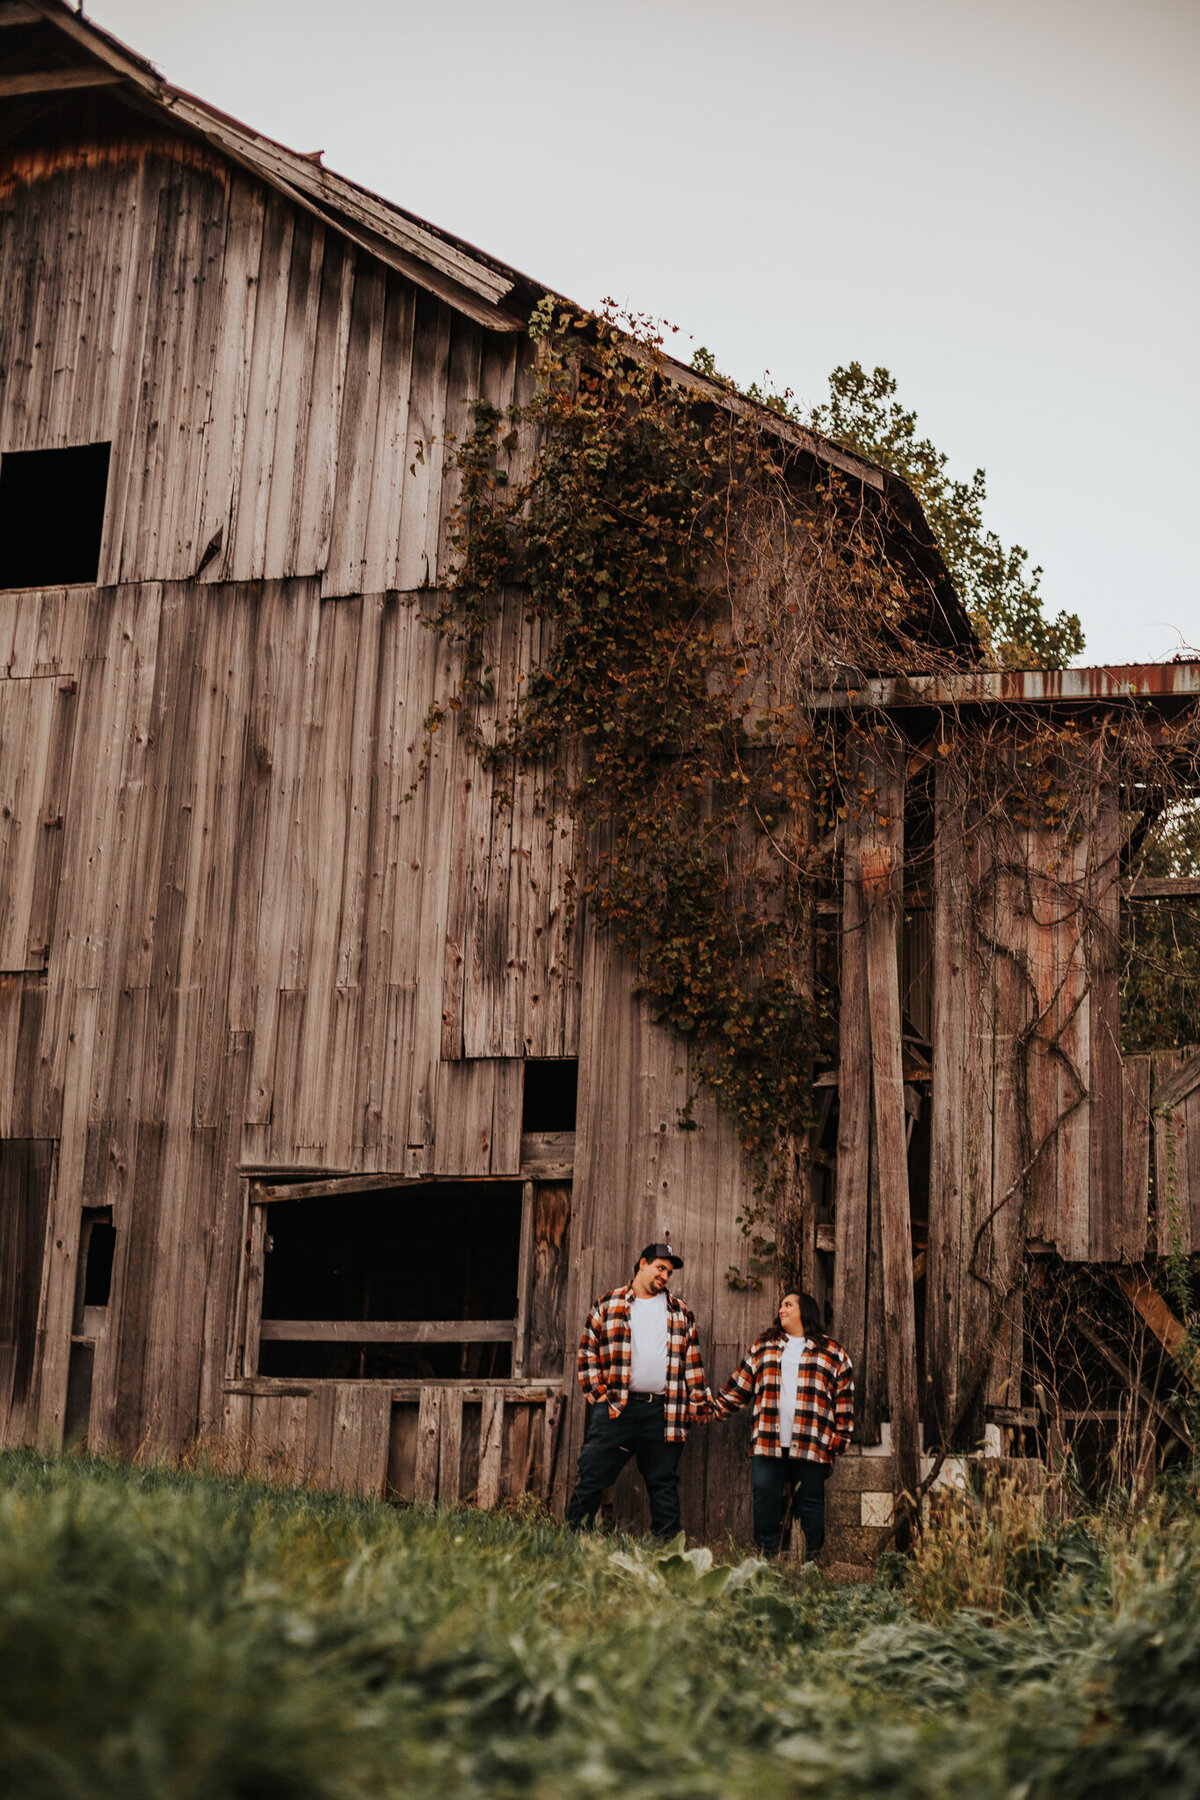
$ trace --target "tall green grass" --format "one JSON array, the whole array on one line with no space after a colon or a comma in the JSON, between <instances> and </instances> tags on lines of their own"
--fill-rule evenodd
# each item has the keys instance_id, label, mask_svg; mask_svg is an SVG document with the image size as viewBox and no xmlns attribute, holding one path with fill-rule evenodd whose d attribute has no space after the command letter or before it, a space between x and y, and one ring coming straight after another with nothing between
<instances>
[{"instance_id":1,"label":"tall green grass","mask_svg":"<svg viewBox=\"0 0 1200 1800\"><path fill-rule=\"evenodd\" d=\"M827 1589L818 1578L740 1570L735 1577L626 1541L572 1538L551 1523L473 1513L405 1511L170 1471L17 1455L0 1458L0 1792L14 1800L356 1800L516 1800L783 1800L783 1796L962 1796L1022 1800L1200 1794L1200 1530L1187 1512L1104 1539L1078 1526L1021 1547L1030 1578L1007 1589L1004 1608L951 1610L912 1585Z\"/></svg>"}]
</instances>

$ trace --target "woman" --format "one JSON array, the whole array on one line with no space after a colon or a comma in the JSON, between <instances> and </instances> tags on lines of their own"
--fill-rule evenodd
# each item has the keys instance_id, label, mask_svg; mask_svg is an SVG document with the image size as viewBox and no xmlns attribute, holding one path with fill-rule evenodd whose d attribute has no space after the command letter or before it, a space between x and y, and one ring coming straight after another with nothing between
<instances>
[{"instance_id":1,"label":"woman","mask_svg":"<svg viewBox=\"0 0 1200 1800\"><path fill-rule=\"evenodd\" d=\"M790 1495L805 1536L808 1559L815 1559L824 1542L824 1485L836 1456L848 1446L853 1428L853 1368L847 1353L823 1332L819 1307L811 1294L786 1293L775 1322L757 1339L712 1403L717 1417L723 1418L753 1399L751 1467L754 1541L762 1553L774 1557L780 1548L785 1500Z\"/></svg>"}]
</instances>

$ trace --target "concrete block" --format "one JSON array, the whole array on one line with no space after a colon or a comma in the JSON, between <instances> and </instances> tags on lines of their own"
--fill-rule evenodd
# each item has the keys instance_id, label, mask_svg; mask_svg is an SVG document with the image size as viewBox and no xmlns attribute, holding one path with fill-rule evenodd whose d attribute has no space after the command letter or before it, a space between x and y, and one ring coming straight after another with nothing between
<instances>
[{"instance_id":1,"label":"concrete block","mask_svg":"<svg viewBox=\"0 0 1200 1800\"><path fill-rule=\"evenodd\" d=\"M858 1492L898 1486L899 1477L896 1458L879 1459L864 1457L838 1459L826 1488L827 1495L837 1492Z\"/></svg>"}]
</instances>

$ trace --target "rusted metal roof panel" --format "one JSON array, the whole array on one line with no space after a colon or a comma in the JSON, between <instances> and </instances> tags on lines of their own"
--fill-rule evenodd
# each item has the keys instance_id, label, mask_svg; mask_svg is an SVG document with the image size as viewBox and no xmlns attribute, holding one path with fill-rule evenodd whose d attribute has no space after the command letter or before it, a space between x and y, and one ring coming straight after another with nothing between
<instances>
[{"instance_id":1,"label":"rusted metal roof panel","mask_svg":"<svg viewBox=\"0 0 1200 1800\"><path fill-rule=\"evenodd\" d=\"M1036 705L1200 698L1200 659L1159 664L1106 665L1062 670L970 670L877 678L825 691L816 701L827 710L898 709L912 707L956 707L976 705Z\"/></svg>"}]
</instances>

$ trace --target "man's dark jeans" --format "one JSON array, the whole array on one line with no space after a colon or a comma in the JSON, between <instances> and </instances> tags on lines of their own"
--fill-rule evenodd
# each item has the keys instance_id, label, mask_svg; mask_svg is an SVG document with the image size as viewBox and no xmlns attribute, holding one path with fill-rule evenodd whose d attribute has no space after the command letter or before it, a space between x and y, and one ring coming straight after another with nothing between
<instances>
[{"instance_id":1,"label":"man's dark jeans","mask_svg":"<svg viewBox=\"0 0 1200 1800\"><path fill-rule=\"evenodd\" d=\"M611 1486L633 1455L646 1487L653 1535L667 1541L682 1530L678 1494L678 1466L683 1444L664 1441L665 1405L662 1395L646 1399L630 1399L616 1419L611 1418L606 1403L591 1407L588 1429L579 1459L576 1485L566 1513L566 1524L575 1528L591 1525L605 1489Z\"/></svg>"},{"instance_id":2,"label":"man's dark jeans","mask_svg":"<svg viewBox=\"0 0 1200 1800\"><path fill-rule=\"evenodd\" d=\"M793 1511L803 1530L809 1559L815 1558L823 1545L825 1536L824 1484L831 1471L829 1465L786 1454L779 1457L755 1455L751 1458L754 1539L758 1548L769 1557L780 1550L785 1493L792 1491Z\"/></svg>"}]
</instances>

